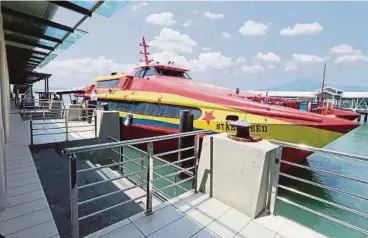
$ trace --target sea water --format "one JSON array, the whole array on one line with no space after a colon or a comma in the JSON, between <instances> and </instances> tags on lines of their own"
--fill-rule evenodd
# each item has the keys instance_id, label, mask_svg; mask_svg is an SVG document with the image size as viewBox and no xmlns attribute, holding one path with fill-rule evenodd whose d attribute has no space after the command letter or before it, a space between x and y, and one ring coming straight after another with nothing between
<instances>
[{"instance_id":1,"label":"sea water","mask_svg":"<svg viewBox=\"0 0 368 238\"><path fill-rule=\"evenodd\" d=\"M349 228L313 214L291 205L277 201L276 208L276 213L312 228L330 237L342 238L367 237L368 236ZM368 181L368 162L359 161L323 155L314 153L306 159L306 163L309 167L326 170L333 173ZM332 217L362 228L368 231L368 219L362 216L316 201L312 199L283 190L279 188L279 195L291 201ZM363 212L368 213L368 201L318 187L301 182L289 179L281 179L280 183L287 186L323 199ZM296 176L330 187L335 188L361 196L368 197L368 185L320 172L313 172L300 169L296 169L289 173ZM359 127L328 145L326 149L357 155L368 156L368 123Z\"/></svg>"}]
</instances>

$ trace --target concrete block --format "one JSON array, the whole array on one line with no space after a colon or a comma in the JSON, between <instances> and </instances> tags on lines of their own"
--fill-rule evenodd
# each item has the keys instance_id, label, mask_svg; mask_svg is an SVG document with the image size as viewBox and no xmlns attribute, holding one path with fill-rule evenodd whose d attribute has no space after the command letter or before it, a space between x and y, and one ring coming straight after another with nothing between
<instances>
[{"instance_id":1,"label":"concrete block","mask_svg":"<svg viewBox=\"0 0 368 238\"><path fill-rule=\"evenodd\" d=\"M120 125L119 112L115 111L107 111L97 110L97 138L96 143L104 143L113 142L114 140L109 139L109 136L114 137L112 138L120 139ZM112 161L116 161L116 162L120 161L120 156L115 152L110 149L103 149L105 150L100 150L89 152L88 157L93 163L98 163L102 165L112 163ZM116 151L119 151L119 148L115 148Z\"/></svg>"},{"instance_id":2,"label":"concrete block","mask_svg":"<svg viewBox=\"0 0 368 238\"><path fill-rule=\"evenodd\" d=\"M79 121L81 116L82 116L83 107L82 109L81 105L77 104L70 104L68 108L72 110L68 110L68 121Z\"/></svg>"},{"instance_id":3,"label":"concrete block","mask_svg":"<svg viewBox=\"0 0 368 238\"><path fill-rule=\"evenodd\" d=\"M200 191L211 195L215 198L243 213L250 217L255 218L265 209L270 175L269 167L271 162L275 157L278 146L275 145L266 140L254 143L247 143L235 141L228 138L226 134L218 134L216 135L208 136L203 139L202 148L199 164L197 183ZM211 153L210 142L211 136L213 141L212 162L211 166Z\"/></svg>"}]
</instances>

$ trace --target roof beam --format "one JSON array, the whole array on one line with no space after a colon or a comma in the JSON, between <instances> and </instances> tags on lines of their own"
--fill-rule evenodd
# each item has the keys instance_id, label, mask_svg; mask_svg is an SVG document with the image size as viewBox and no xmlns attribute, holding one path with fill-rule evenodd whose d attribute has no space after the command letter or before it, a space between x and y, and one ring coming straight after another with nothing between
<instances>
[{"instance_id":1,"label":"roof beam","mask_svg":"<svg viewBox=\"0 0 368 238\"><path fill-rule=\"evenodd\" d=\"M16 27L9 24L4 24L3 26L4 30L5 30L21 34L30 36L39 38L50 41L58 43L62 43L61 39L41 34L38 34L34 32L29 28L28 29L26 28Z\"/></svg>"},{"instance_id":2,"label":"roof beam","mask_svg":"<svg viewBox=\"0 0 368 238\"><path fill-rule=\"evenodd\" d=\"M46 19L40 18L30 15L17 11L1 6L1 10L3 14L5 14L22 18L26 20L31 21L35 23L39 23L44 25L52 27L65 31L70 32L74 32L73 28L70 27L62 24L51 21Z\"/></svg>"},{"instance_id":3,"label":"roof beam","mask_svg":"<svg viewBox=\"0 0 368 238\"><path fill-rule=\"evenodd\" d=\"M45 59L45 58L31 55L30 58L31 59L37 60L41 60L41 61Z\"/></svg>"},{"instance_id":4,"label":"roof beam","mask_svg":"<svg viewBox=\"0 0 368 238\"><path fill-rule=\"evenodd\" d=\"M48 53L44 52L31 49L24 48L11 45L6 45L7 48L13 48L18 50L18 49L20 50L27 51L31 54L33 53L41 55L48 56ZM36 56L30 56L33 57L38 57Z\"/></svg>"},{"instance_id":5,"label":"roof beam","mask_svg":"<svg viewBox=\"0 0 368 238\"><path fill-rule=\"evenodd\" d=\"M38 61L31 59L30 58L27 62L33 63L37 63L38 64L42 62L43 61Z\"/></svg>"},{"instance_id":6,"label":"roof beam","mask_svg":"<svg viewBox=\"0 0 368 238\"><path fill-rule=\"evenodd\" d=\"M81 14L84 15L91 17L92 16L92 12L88 9L82 7L71 2L67 1L48 1L50 2L61 7L68 9Z\"/></svg>"},{"instance_id":7,"label":"roof beam","mask_svg":"<svg viewBox=\"0 0 368 238\"><path fill-rule=\"evenodd\" d=\"M5 40L8 41L9 41L22 44L36 47L52 51L55 48L48 46L42 45L31 41L29 40L23 39L20 37L13 35L5 34Z\"/></svg>"}]
</instances>

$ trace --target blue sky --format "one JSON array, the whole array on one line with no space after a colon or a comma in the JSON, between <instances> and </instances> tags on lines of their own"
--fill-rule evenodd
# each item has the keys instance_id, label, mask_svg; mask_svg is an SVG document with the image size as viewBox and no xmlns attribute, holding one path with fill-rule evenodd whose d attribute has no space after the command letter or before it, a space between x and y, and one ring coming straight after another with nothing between
<instances>
[{"instance_id":1,"label":"blue sky","mask_svg":"<svg viewBox=\"0 0 368 238\"><path fill-rule=\"evenodd\" d=\"M367 84L368 66L368 31L365 25L368 20L368 2L207 2L157 2L150 1L146 2L131 2L110 18L95 15L80 27L89 32L84 38L66 50L59 53L58 57L41 71L51 72L54 76L50 81L51 87L61 87L66 88L84 86L90 83L95 76L108 74L112 71L125 72L133 68L139 61L139 42L144 35L151 44L150 50L154 59L161 62L174 60L176 65L190 68L192 77L197 80L230 88L239 87L243 90L256 90L284 84L296 80L322 79L323 62L327 62L326 82L331 85L358 85ZM72 21L75 14L64 10L55 15L55 21Z\"/></svg>"}]
</instances>

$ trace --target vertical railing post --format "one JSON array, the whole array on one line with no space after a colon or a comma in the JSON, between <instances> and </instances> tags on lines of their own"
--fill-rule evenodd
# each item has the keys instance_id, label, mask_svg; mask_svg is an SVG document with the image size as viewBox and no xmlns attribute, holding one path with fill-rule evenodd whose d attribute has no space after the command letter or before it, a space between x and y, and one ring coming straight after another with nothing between
<instances>
[{"instance_id":1,"label":"vertical railing post","mask_svg":"<svg viewBox=\"0 0 368 238\"><path fill-rule=\"evenodd\" d=\"M143 186L144 174L144 161L143 159L145 155L141 152L141 156L140 167L141 172L142 170L141 175L141 183L142 183L141 187L143 188L144 184Z\"/></svg>"},{"instance_id":2,"label":"vertical railing post","mask_svg":"<svg viewBox=\"0 0 368 238\"><path fill-rule=\"evenodd\" d=\"M147 172L146 191L147 195L146 206L146 215L148 215L152 214L152 208L153 190L153 143L151 142L149 143L148 144L148 155Z\"/></svg>"},{"instance_id":3,"label":"vertical railing post","mask_svg":"<svg viewBox=\"0 0 368 238\"><path fill-rule=\"evenodd\" d=\"M214 172L213 149L214 151L213 142L213 136L209 136L210 142L210 197L213 197L213 188Z\"/></svg>"},{"instance_id":4,"label":"vertical railing post","mask_svg":"<svg viewBox=\"0 0 368 238\"><path fill-rule=\"evenodd\" d=\"M119 153L120 161L119 159L120 163L119 170L120 174L123 174L124 172L123 166L122 162L124 161L124 156L123 158L124 149L123 151L122 146L120 146L119 149Z\"/></svg>"},{"instance_id":5,"label":"vertical railing post","mask_svg":"<svg viewBox=\"0 0 368 238\"><path fill-rule=\"evenodd\" d=\"M194 152L195 166L193 176L194 176L193 181L193 187L196 194L198 192L197 183L198 172L199 158L199 137L198 133L195 137L194 142L194 147L195 145Z\"/></svg>"},{"instance_id":6,"label":"vertical railing post","mask_svg":"<svg viewBox=\"0 0 368 238\"><path fill-rule=\"evenodd\" d=\"M266 199L270 202L267 202L266 207L269 207L270 213L270 214L275 215L275 208L276 198L278 190L279 176L281 165L283 147L279 147L276 151L275 160L270 162L270 177L268 193L268 199Z\"/></svg>"},{"instance_id":7,"label":"vertical railing post","mask_svg":"<svg viewBox=\"0 0 368 238\"><path fill-rule=\"evenodd\" d=\"M42 110L43 116L43 120L45 120L45 109L44 108L45 104L39 99L39 103L42 103Z\"/></svg>"},{"instance_id":8,"label":"vertical railing post","mask_svg":"<svg viewBox=\"0 0 368 238\"><path fill-rule=\"evenodd\" d=\"M32 146L33 144L33 128L32 115L29 116L30 126L30 140Z\"/></svg>"},{"instance_id":9,"label":"vertical railing post","mask_svg":"<svg viewBox=\"0 0 368 238\"><path fill-rule=\"evenodd\" d=\"M75 154L73 154L69 156L69 170L70 190L70 195L71 215L71 228L72 238L79 238L79 228L78 207L78 187L77 166L77 158Z\"/></svg>"},{"instance_id":10,"label":"vertical railing post","mask_svg":"<svg viewBox=\"0 0 368 238\"><path fill-rule=\"evenodd\" d=\"M68 111L66 111L65 114L65 127L66 141L70 140L68 139L69 135L68 120Z\"/></svg>"},{"instance_id":11,"label":"vertical railing post","mask_svg":"<svg viewBox=\"0 0 368 238\"><path fill-rule=\"evenodd\" d=\"M97 123L97 111L95 110L93 111L94 115L94 124L95 134L95 138L99 137L98 136Z\"/></svg>"}]
</instances>

